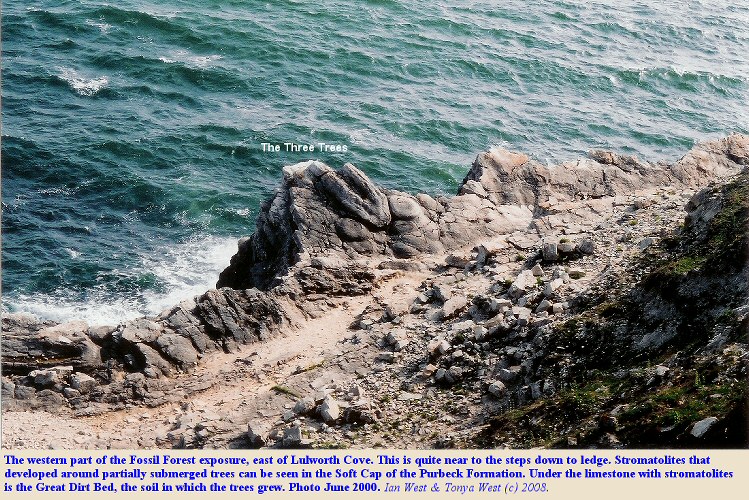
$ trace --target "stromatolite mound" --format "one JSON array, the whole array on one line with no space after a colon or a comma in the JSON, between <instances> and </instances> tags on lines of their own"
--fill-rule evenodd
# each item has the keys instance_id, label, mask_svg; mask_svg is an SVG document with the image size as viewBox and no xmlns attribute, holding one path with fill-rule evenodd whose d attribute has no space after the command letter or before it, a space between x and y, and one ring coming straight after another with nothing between
<instances>
[{"instance_id":1,"label":"stromatolite mound","mask_svg":"<svg viewBox=\"0 0 749 500\"><path fill-rule=\"evenodd\" d=\"M238 252L220 276L216 287L269 289L277 285L292 265L315 258L339 259L341 263L374 256L404 259L440 254L474 246L497 235L530 230L534 217L543 216L550 204L628 194L650 186L695 187L734 173L749 162L749 137L736 134L723 139L699 144L676 163L648 163L631 156L595 150L590 158L554 165L544 165L523 154L496 148L478 155L456 196L434 198L426 194L413 195L380 187L350 163L337 171L315 160L285 167L283 183L261 208L254 235L240 240Z\"/></svg>"}]
</instances>

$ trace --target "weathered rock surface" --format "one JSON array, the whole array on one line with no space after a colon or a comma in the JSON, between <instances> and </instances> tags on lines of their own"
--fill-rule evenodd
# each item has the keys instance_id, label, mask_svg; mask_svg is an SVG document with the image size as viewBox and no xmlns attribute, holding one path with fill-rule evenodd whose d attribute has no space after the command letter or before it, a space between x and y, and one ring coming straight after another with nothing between
<instances>
[{"instance_id":1,"label":"weathered rock surface","mask_svg":"<svg viewBox=\"0 0 749 500\"><path fill-rule=\"evenodd\" d=\"M473 194L469 194L436 200L426 195L413 196L409 194L378 187L353 165L346 165L338 172L321 163L312 161L284 168L284 183L261 208L256 233L240 241L239 250L229 267L221 273L217 286L241 289L255 287L264 290L271 288L296 263L317 257L347 261L369 256L411 258L424 254L433 255L466 246L467 242L525 229L531 221L531 210L516 206L498 206Z\"/></svg>"},{"instance_id":2,"label":"weathered rock surface","mask_svg":"<svg viewBox=\"0 0 749 500\"><path fill-rule=\"evenodd\" d=\"M497 205L525 205L543 209L552 203L627 194L649 186L695 187L705 185L716 177L736 173L738 165L746 165L749 160L749 138L736 134L721 140L699 144L680 160L672 164L643 162L634 157L601 151L591 152L591 159L583 159L558 165L547 165L531 160L528 156L496 148L479 155L465 179L460 192L465 193L470 181L478 183L486 194L487 198Z\"/></svg>"},{"instance_id":3,"label":"weathered rock surface","mask_svg":"<svg viewBox=\"0 0 749 500\"><path fill-rule=\"evenodd\" d=\"M149 379L158 379L193 370L203 354L212 350L228 351L239 345L265 340L291 323L283 307L273 296L256 290L241 290L223 289L209 291L192 301L184 302L164 312L157 318L139 318L111 328L90 328L85 322L77 321L58 325L36 321L24 315L8 315L3 318L2 358L4 373L23 376L35 373L31 380L37 387L65 394L72 407L84 409L90 402L117 404L127 401L155 406L169 401L182 394L163 392L163 386L140 383L129 377L136 374ZM66 401L49 395L31 393L22 389L14 397L20 407L37 407L40 395L44 398L44 407L51 408ZM199 391L211 386L202 382L185 385L187 391ZM123 372L129 375L121 382Z\"/></svg>"},{"instance_id":4,"label":"weathered rock surface","mask_svg":"<svg viewBox=\"0 0 749 500\"><path fill-rule=\"evenodd\" d=\"M102 364L99 347L88 336L88 325L80 320L62 325L47 325L43 323L36 323L31 319L22 315L8 315L3 318L3 347L2 351L3 371L7 373L27 373L34 369L47 366L68 365L87 370L99 368Z\"/></svg>"},{"instance_id":5,"label":"weathered rock surface","mask_svg":"<svg viewBox=\"0 0 749 500\"><path fill-rule=\"evenodd\" d=\"M106 446L224 447L228 445L289 447L350 445L433 446L538 446L528 435L558 446L736 445L730 436L745 415L736 404L749 357L740 333L749 323L746 259L747 173L736 176L749 162L749 139L738 135L699 145L674 164L650 163L609 152L593 152L589 160L544 166L523 155L496 149L479 155L456 197L413 195L379 187L350 164L337 171L315 161L284 168L284 182L261 208L255 234L239 241L239 250L219 279L220 288L174 306L155 317L131 320L115 326L92 328L80 321L58 325L18 315L3 317L3 410L67 412L88 417L115 410L179 403L181 413L161 435L110 440ZM278 333L329 313L352 332L316 360L283 374L277 369L289 360L240 355L241 345L269 341ZM240 386L245 379L275 387L264 408L251 396L231 410L231 418L197 411L185 403L201 391L221 391L228 380ZM194 370L215 350L235 356L233 369L217 375ZM678 404L696 394L705 408L685 421L674 419L660 403ZM730 183L692 191L732 175ZM404 278L409 285L388 285Z\"/></svg>"}]
</instances>

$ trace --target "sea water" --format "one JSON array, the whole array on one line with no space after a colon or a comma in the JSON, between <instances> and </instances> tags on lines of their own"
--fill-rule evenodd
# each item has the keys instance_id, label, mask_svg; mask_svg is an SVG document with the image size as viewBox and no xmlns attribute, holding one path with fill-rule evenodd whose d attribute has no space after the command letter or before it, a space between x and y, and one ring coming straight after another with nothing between
<instances>
[{"instance_id":1,"label":"sea water","mask_svg":"<svg viewBox=\"0 0 749 500\"><path fill-rule=\"evenodd\" d=\"M494 145L522 151L543 162L574 159L593 147L611 149L653 160L675 160L697 141L749 130L749 3L728 1L565 1L377 0L182 1L14 0L2 2L2 310L24 311L55 320L82 318L98 325L152 313L211 288L236 249L237 238L251 233L259 205L281 180L281 167L316 157L337 168L350 161L384 186L412 192L454 193L476 154ZM340 146L329 150L287 150L286 144ZM263 151L262 143L279 145L279 151Z\"/></svg>"}]
</instances>

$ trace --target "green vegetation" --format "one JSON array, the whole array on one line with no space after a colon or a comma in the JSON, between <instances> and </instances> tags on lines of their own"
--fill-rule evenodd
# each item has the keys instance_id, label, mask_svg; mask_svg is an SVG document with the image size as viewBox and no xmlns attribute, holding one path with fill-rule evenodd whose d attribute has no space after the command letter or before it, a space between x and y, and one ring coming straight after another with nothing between
<instances>
[{"instance_id":1,"label":"green vegetation","mask_svg":"<svg viewBox=\"0 0 749 500\"><path fill-rule=\"evenodd\" d=\"M674 447L673 436L687 432L692 423L710 416L723 418L745 401L747 386L745 382L715 382L711 384L698 383L695 370L686 370L671 381L650 390L639 376L615 377L607 372L597 372L595 379L569 388L547 399L539 400L522 407L509 410L493 418L485 429L475 437L475 445L490 446L511 441L515 447L568 447L568 438L572 438L582 447L594 445L606 431L599 424L599 417L606 414L615 417L616 435L629 446L657 446L660 441Z\"/></svg>"},{"instance_id":2,"label":"green vegetation","mask_svg":"<svg viewBox=\"0 0 749 500\"><path fill-rule=\"evenodd\" d=\"M612 433L625 447L691 447L697 442L690 433L691 425L710 416L719 419L715 432L699 442L704 446L745 447L747 440L746 420L747 382L740 369L744 350L738 346L732 354L732 342L743 342L744 334L734 309L746 300L747 288L743 278L749 258L747 239L749 224L749 173L743 173L738 179L710 193L691 221L645 253L638 254L626 272L614 274L593 293L580 298L573 310L584 311L555 326L549 336L549 352L537 370L553 379L557 394L515 407L493 417L474 437L475 447L511 446L516 448L585 446L612 446ZM724 335L728 343L716 352L704 353L705 346L718 334ZM657 375L654 367L660 362L668 365L666 374ZM625 222L636 226L636 218ZM705 221L706 214L716 214Z\"/></svg>"},{"instance_id":3,"label":"green vegetation","mask_svg":"<svg viewBox=\"0 0 749 500\"><path fill-rule=\"evenodd\" d=\"M314 448L319 449L345 449L349 447L348 443L336 441L324 441L315 444Z\"/></svg>"},{"instance_id":4,"label":"green vegetation","mask_svg":"<svg viewBox=\"0 0 749 500\"><path fill-rule=\"evenodd\" d=\"M300 394L296 391L290 388L284 386L276 385L271 388L271 389L279 393L287 395L296 398L302 398L302 395Z\"/></svg>"},{"instance_id":5,"label":"green vegetation","mask_svg":"<svg viewBox=\"0 0 749 500\"><path fill-rule=\"evenodd\" d=\"M705 262L705 258L687 256L680 259L674 262L671 266L672 272L680 274L685 274L691 271L699 269Z\"/></svg>"}]
</instances>

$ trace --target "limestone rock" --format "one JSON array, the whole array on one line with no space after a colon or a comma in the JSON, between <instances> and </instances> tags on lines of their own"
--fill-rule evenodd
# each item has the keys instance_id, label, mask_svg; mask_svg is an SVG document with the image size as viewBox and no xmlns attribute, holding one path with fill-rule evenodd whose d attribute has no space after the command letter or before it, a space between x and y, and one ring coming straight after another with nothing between
<instances>
[{"instance_id":1,"label":"limestone rock","mask_svg":"<svg viewBox=\"0 0 749 500\"><path fill-rule=\"evenodd\" d=\"M524 295L532 288L536 286L536 279L531 270L523 270L511 285L508 291L508 295L514 298L518 298Z\"/></svg>"},{"instance_id":2,"label":"limestone rock","mask_svg":"<svg viewBox=\"0 0 749 500\"><path fill-rule=\"evenodd\" d=\"M323 420L324 421L329 424L333 423L339 419L340 415L340 408L336 400L331 397L326 397L319 409L320 415Z\"/></svg>"},{"instance_id":3,"label":"limestone rock","mask_svg":"<svg viewBox=\"0 0 749 500\"><path fill-rule=\"evenodd\" d=\"M386 337L386 341L395 351L399 351L408 345L408 336L406 330L401 328L397 328L389 331Z\"/></svg>"},{"instance_id":4,"label":"limestone rock","mask_svg":"<svg viewBox=\"0 0 749 500\"><path fill-rule=\"evenodd\" d=\"M544 289L544 295L547 297L554 295L557 290L564 284L564 280L561 278L556 278L547 283Z\"/></svg>"},{"instance_id":5,"label":"limestone rock","mask_svg":"<svg viewBox=\"0 0 749 500\"><path fill-rule=\"evenodd\" d=\"M508 368L503 368L498 371L498 376L501 382L511 382L515 381L518 377L521 371L521 367L516 365Z\"/></svg>"},{"instance_id":6,"label":"limestone rock","mask_svg":"<svg viewBox=\"0 0 749 500\"><path fill-rule=\"evenodd\" d=\"M588 238L584 238L577 243L576 248L579 253L587 255L592 255L595 250L595 246L593 240Z\"/></svg>"},{"instance_id":7,"label":"limestone rock","mask_svg":"<svg viewBox=\"0 0 749 500\"><path fill-rule=\"evenodd\" d=\"M499 381L495 381L490 384L488 388L488 392L494 396L498 398L504 396L507 390L503 382Z\"/></svg>"},{"instance_id":8,"label":"limestone rock","mask_svg":"<svg viewBox=\"0 0 749 500\"><path fill-rule=\"evenodd\" d=\"M285 448L295 448L299 447L302 443L303 439L302 434L301 427L297 426L292 427L284 430L281 444Z\"/></svg>"},{"instance_id":9,"label":"limestone rock","mask_svg":"<svg viewBox=\"0 0 749 500\"><path fill-rule=\"evenodd\" d=\"M197 353L194 348L192 342L186 338L176 334L165 334L158 337L156 344L160 351L182 368L191 368L198 362Z\"/></svg>"},{"instance_id":10,"label":"limestone rock","mask_svg":"<svg viewBox=\"0 0 749 500\"><path fill-rule=\"evenodd\" d=\"M559 256L558 245L554 242L544 242L542 249L542 256L544 260L548 262L552 262L557 260Z\"/></svg>"},{"instance_id":11,"label":"limestone rock","mask_svg":"<svg viewBox=\"0 0 749 500\"><path fill-rule=\"evenodd\" d=\"M443 319L449 319L455 316L465 309L468 304L466 297L460 295L456 295L445 302L443 306L441 311L441 315Z\"/></svg>"},{"instance_id":12,"label":"limestone rock","mask_svg":"<svg viewBox=\"0 0 749 500\"><path fill-rule=\"evenodd\" d=\"M315 407L315 402L314 398L306 397L305 398L299 399L294 406L293 410L295 414L301 415L305 415L311 412Z\"/></svg>"},{"instance_id":13,"label":"limestone rock","mask_svg":"<svg viewBox=\"0 0 749 500\"><path fill-rule=\"evenodd\" d=\"M58 371L51 369L47 369L45 370L35 370L30 373L29 376L32 377L35 385L41 387L49 387L54 386L60 383L61 381Z\"/></svg>"},{"instance_id":14,"label":"limestone rock","mask_svg":"<svg viewBox=\"0 0 749 500\"><path fill-rule=\"evenodd\" d=\"M134 367L137 368L144 369L144 373L148 376L155 378L163 374L167 376L171 375L172 371L172 367L170 363L163 358L161 356L156 350L145 344L141 343L137 343L135 346L135 351L139 354L140 360L136 361L137 365ZM145 369L150 369L146 374Z\"/></svg>"},{"instance_id":15,"label":"limestone rock","mask_svg":"<svg viewBox=\"0 0 749 500\"><path fill-rule=\"evenodd\" d=\"M552 308L552 304L549 300L545 299L538 304L538 305L535 310L536 313L544 312L550 310L548 309Z\"/></svg>"},{"instance_id":16,"label":"limestone rock","mask_svg":"<svg viewBox=\"0 0 749 500\"><path fill-rule=\"evenodd\" d=\"M709 417L695 423L692 427L690 434L696 438L702 438L719 420L715 417Z\"/></svg>"},{"instance_id":17,"label":"limestone rock","mask_svg":"<svg viewBox=\"0 0 749 500\"><path fill-rule=\"evenodd\" d=\"M267 444L269 437L269 425L262 422L251 422L248 426L246 437L248 443L251 448L261 448Z\"/></svg>"},{"instance_id":18,"label":"limestone rock","mask_svg":"<svg viewBox=\"0 0 749 500\"><path fill-rule=\"evenodd\" d=\"M153 343L159 336L163 330L163 327L157 323L144 318L138 318L124 324L119 334L120 338L124 341L131 343Z\"/></svg>"},{"instance_id":19,"label":"limestone rock","mask_svg":"<svg viewBox=\"0 0 749 500\"><path fill-rule=\"evenodd\" d=\"M3 319L2 351L3 373L27 373L35 369L49 368L62 364L69 365L78 369L96 369L102 366L101 349L88 336L89 327L85 322L75 321L59 325L51 325L47 323L34 323L32 319L22 317L17 321L18 315Z\"/></svg>"},{"instance_id":20,"label":"limestone rock","mask_svg":"<svg viewBox=\"0 0 749 500\"><path fill-rule=\"evenodd\" d=\"M78 391L83 394L87 394L98 385L94 378L90 376L80 372L76 372L71 375L70 380L70 386L74 389Z\"/></svg>"},{"instance_id":21,"label":"limestone rock","mask_svg":"<svg viewBox=\"0 0 749 500\"><path fill-rule=\"evenodd\" d=\"M431 341L428 345L428 350L430 355L434 356L441 355L445 353L449 350L450 344L444 339L438 338Z\"/></svg>"}]
</instances>

